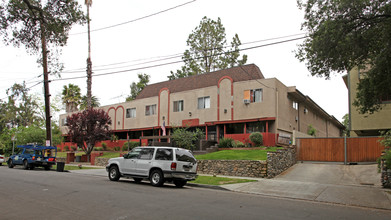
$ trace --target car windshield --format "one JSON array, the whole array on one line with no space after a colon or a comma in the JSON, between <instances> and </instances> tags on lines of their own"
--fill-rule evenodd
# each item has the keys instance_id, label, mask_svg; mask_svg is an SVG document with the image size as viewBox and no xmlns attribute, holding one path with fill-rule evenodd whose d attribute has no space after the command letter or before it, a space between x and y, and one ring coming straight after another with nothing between
<instances>
[{"instance_id":1,"label":"car windshield","mask_svg":"<svg viewBox=\"0 0 391 220\"><path fill-rule=\"evenodd\" d=\"M195 163L196 161L196 160L190 151L181 149L177 149L176 152L176 157L177 161L188 162Z\"/></svg>"}]
</instances>

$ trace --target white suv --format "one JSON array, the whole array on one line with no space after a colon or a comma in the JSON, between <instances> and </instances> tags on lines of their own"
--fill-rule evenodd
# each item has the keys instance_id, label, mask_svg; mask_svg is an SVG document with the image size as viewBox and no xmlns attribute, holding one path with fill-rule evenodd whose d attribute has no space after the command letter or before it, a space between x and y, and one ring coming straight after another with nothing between
<instances>
[{"instance_id":1,"label":"white suv","mask_svg":"<svg viewBox=\"0 0 391 220\"><path fill-rule=\"evenodd\" d=\"M150 147L137 147L122 157L114 158L110 159L106 168L110 181L118 181L120 177L132 177L137 183L148 178L153 186L162 186L165 181L172 182L178 187L183 187L188 181L195 180L197 177L196 170L197 172L197 163L191 151L182 148L164 147L158 147L154 146Z\"/></svg>"}]
</instances>

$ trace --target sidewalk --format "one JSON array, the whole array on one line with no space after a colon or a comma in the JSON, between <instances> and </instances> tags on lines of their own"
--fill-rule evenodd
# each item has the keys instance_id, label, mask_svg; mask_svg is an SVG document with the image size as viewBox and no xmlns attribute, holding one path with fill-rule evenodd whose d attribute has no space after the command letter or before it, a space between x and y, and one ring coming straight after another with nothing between
<instances>
[{"instance_id":1,"label":"sidewalk","mask_svg":"<svg viewBox=\"0 0 391 220\"><path fill-rule=\"evenodd\" d=\"M268 179L235 177L228 177L233 178L254 179L258 182L254 182L235 184L230 184L218 186L212 186L189 183L188 186L193 187L201 187L215 189L220 189L243 193L256 194L260 195L284 198L297 199L310 201L321 202L354 206L380 209L391 210L391 190L385 189L378 185L346 185L325 183L309 182L306 180L302 181L288 180L282 178ZM103 169L91 169L71 170L68 172L87 175L107 177L107 172L103 167L99 167Z\"/></svg>"}]
</instances>

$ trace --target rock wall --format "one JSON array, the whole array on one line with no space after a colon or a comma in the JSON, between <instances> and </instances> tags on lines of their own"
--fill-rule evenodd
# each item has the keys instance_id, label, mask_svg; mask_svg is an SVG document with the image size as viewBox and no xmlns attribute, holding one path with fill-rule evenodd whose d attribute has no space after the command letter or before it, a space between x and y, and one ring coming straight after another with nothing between
<instances>
[{"instance_id":1,"label":"rock wall","mask_svg":"<svg viewBox=\"0 0 391 220\"><path fill-rule=\"evenodd\" d=\"M386 165L386 161L385 159L381 159L381 165L380 163L381 173L381 182L383 187L386 188L391 188L391 169L389 169ZM383 152L381 156L383 157L385 153Z\"/></svg>"},{"instance_id":2,"label":"rock wall","mask_svg":"<svg viewBox=\"0 0 391 220\"><path fill-rule=\"evenodd\" d=\"M198 174L222 175L229 176L253 177L259 178L263 178L267 176L267 166L266 161L260 161L238 160L198 160Z\"/></svg>"},{"instance_id":3,"label":"rock wall","mask_svg":"<svg viewBox=\"0 0 391 220\"><path fill-rule=\"evenodd\" d=\"M279 149L275 152L268 152L267 155L267 176L268 178L272 178L278 175L292 166L297 163L296 156L296 148L297 147L293 146L291 147L287 147L283 149Z\"/></svg>"},{"instance_id":4,"label":"rock wall","mask_svg":"<svg viewBox=\"0 0 391 220\"><path fill-rule=\"evenodd\" d=\"M95 166L104 166L104 167L108 164L108 160L111 158L104 158L96 157L95 160Z\"/></svg>"}]
</instances>

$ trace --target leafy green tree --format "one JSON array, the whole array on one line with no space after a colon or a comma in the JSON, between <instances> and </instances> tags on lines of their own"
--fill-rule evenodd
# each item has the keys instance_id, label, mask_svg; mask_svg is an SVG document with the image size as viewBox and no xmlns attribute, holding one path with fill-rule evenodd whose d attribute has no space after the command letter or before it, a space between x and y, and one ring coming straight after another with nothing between
<instances>
[{"instance_id":1,"label":"leafy green tree","mask_svg":"<svg viewBox=\"0 0 391 220\"><path fill-rule=\"evenodd\" d=\"M12 44L17 47L24 45L29 54L36 55L40 54L43 45L42 38L46 39L45 43L50 52L47 52L49 67L52 67L50 72L54 73L62 69L62 65L58 61L58 57L61 53L60 47L66 45L69 32L73 24L84 23L86 19L77 1L73 0L47 0L44 6L40 0L3 0L0 4L0 35L3 35L3 39L6 44ZM37 61L40 65L43 61L43 57L39 57Z\"/></svg>"},{"instance_id":2,"label":"leafy green tree","mask_svg":"<svg viewBox=\"0 0 391 220\"><path fill-rule=\"evenodd\" d=\"M135 83L134 81L130 86L130 94L126 99L126 101L130 101L134 100L137 96L148 84L150 80L150 75L144 74L138 74L139 82Z\"/></svg>"},{"instance_id":3,"label":"leafy green tree","mask_svg":"<svg viewBox=\"0 0 391 220\"><path fill-rule=\"evenodd\" d=\"M345 128L343 132L343 134L349 137L350 137L350 131L349 129L350 127L349 114L345 114L342 119L343 120L342 124L346 127Z\"/></svg>"},{"instance_id":4,"label":"leafy green tree","mask_svg":"<svg viewBox=\"0 0 391 220\"><path fill-rule=\"evenodd\" d=\"M226 44L227 43L225 29L221 22L220 18L215 21L205 16L202 19L199 26L195 28L189 36L187 42L187 44L190 48L184 52L184 54L182 58L185 64L182 68L175 73L171 71L171 75L167 77L171 80L178 78L207 73L218 70L245 64L247 60L247 55L243 55L241 60L240 57L239 47L241 43L237 34L233 38L231 45L228 50Z\"/></svg>"},{"instance_id":5,"label":"leafy green tree","mask_svg":"<svg viewBox=\"0 0 391 220\"><path fill-rule=\"evenodd\" d=\"M80 87L76 85L72 84L67 85L69 86L64 85L62 93L62 101L66 108L66 112L73 112L78 110L78 107L81 102L82 98L81 97Z\"/></svg>"},{"instance_id":6,"label":"leafy green tree","mask_svg":"<svg viewBox=\"0 0 391 220\"><path fill-rule=\"evenodd\" d=\"M316 130L312 125L308 125L307 132L308 135L313 136L315 137L316 135Z\"/></svg>"},{"instance_id":7,"label":"leafy green tree","mask_svg":"<svg viewBox=\"0 0 391 220\"><path fill-rule=\"evenodd\" d=\"M197 127L195 131L189 131L188 128L174 128L174 130L171 136L173 140L174 140L178 147L188 149L193 150L194 146L194 142L204 137L204 135L202 131L198 128Z\"/></svg>"},{"instance_id":8,"label":"leafy green tree","mask_svg":"<svg viewBox=\"0 0 391 220\"><path fill-rule=\"evenodd\" d=\"M42 120L43 119L38 117L38 112L39 106L36 100L28 93L29 89L26 87L25 83L21 84L16 83L10 88L6 92L8 96L8 103L3 106L7 109L4 113L5 120L10 126L15 127L22 126L26 127L32 124L36 121Z\"/></svg>"},{"instance_id":9,"label":"leafy green tree","mask_svg":"<svg viewBox=\"0 0 391 220\"><path fill-rule=\"evenodd\" d=\"M81 99L80 108L80 110L84 110L88 108L88 98L87 96L83 96ZM99 100L96 96L92 96L91 99L91 107L99 107L100 105Z\"/></svg>"},{"instance_id":10,"label":"leafy green tree","mask_svg":"<svg viewBox=\"0 0 391 220\"><path fill-rule=\"evenodd\" d=\"M313 0L308 0L304 3L300 0L298 0L298 6L305 12L304 16L305 20L301 28L307 32L307 37L296 52L296 56L300 61L305 62L308 69L313 76L322 76L329 78L332 72L342 73L348 71L357 66L361 70L360 74L365 77L360 77L360 82L358 86L357 98L354 102L360 113L372 113L382 108L382 100L390 99L391 95L391 70L390 66L391 54L391 2L383 0L379 1L361 0L343 0L337 1L327 0L323 1Z\"/></svg>"}]
</instances>

